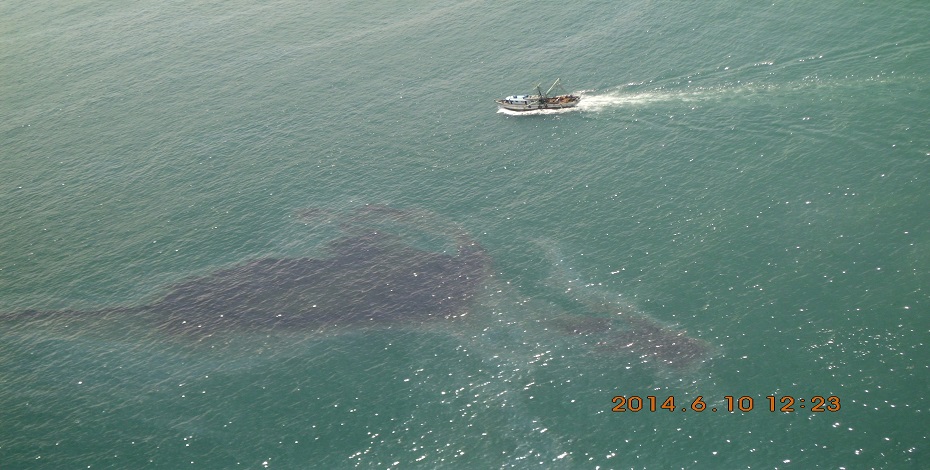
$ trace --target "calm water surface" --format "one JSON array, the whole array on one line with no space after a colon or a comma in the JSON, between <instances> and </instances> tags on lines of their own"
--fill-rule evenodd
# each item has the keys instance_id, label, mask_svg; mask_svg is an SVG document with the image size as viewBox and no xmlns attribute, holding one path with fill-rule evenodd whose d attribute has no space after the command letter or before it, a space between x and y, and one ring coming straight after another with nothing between
<instances>
[{"instance_id":1,"label":"calm water surface","mask_svg":"<svg viewBox=\"0 0 930 470\"><path fill-rule=\"evenodd\" d=\"M926 468L930 463L930 351L930 29L930 5L919 1L777 3L575 2L532 5L504 2L162 2L13 2L0 4L0 215L0 448L0 468L335 468L368 467L491 468ZM258 331L239 329L199 340L162 331L135 315L94 314L22 320L21 311L93 311L150 304L179 281L264 257L323 256L325 244L367 203L432 215L402 224L425 247L455 227L486 248L493 273L473 295L464 320L316 330ZM549 326L552 318L583 322L603 314L602 305L707 343L703 359L683 368L666 367L641 354ZM572 111L515 116L496 112L493 100L559 78L584 101ZM676 411L611 412L616 395L675 397ZM813 396L839 397L840 411L810 412ZM767 396L795 396L794 412L770 412ZM725 396L753 398L752 411L727 413ZM351 296L353 285L335 285L331 296ZM698 395L708 404L700 414L689 407Z\"/></svg>"}]
</instances>

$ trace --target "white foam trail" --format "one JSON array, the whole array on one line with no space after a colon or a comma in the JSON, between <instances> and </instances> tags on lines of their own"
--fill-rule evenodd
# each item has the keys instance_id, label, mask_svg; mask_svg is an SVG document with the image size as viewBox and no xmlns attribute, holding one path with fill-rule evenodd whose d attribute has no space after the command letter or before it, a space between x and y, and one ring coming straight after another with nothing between
<instances>
[{"instance_id":1,"label":"white foam trail","mask_svg":"<svg viewBox=\"0 0 930 470\"><path fill-rule=\"evenodd\" d=\"M587 113L595 113L610 109L639 108L659 103L682 103L693 107L695 102L707 102L718 100L753 97L762 94L810 93L811 89L820 88L835 89L839 87L855 87L872 86L878 83L890 83L891 81L908 80L906 76L894 77L885 77L877 81L871 78L861 79L822 79L814 77L786 83L769 83L749 81L741 81L705 86L685 86L679 89L668 89L658 86L644 91L643 87L651 86L639 81L601 91L591 90L582 90L571 93L582 97L576 108L556 109L517 112L499 109L499 113L514 116L525 116L559 114L576 112ZM770 66L773 62L759 62L752 66Z\"/></svg>"},{"instance_id":2,"label":"white foam trail","mask_svg":"<svg viewBox=\"0 0 930 470\"><path fill-rule=\"evenodd\" d=\"M718 99L724 97L759 91L765 88L746 83L736 86L704 87L693 88L677 91L668 91L660 89L631 93L620 91L615 91L598 94L583 94L582 99L577 108L581 111L599 111L607 108L640 106L655 103L673 102L688 103Z\"/></svg>"}]
</instances>

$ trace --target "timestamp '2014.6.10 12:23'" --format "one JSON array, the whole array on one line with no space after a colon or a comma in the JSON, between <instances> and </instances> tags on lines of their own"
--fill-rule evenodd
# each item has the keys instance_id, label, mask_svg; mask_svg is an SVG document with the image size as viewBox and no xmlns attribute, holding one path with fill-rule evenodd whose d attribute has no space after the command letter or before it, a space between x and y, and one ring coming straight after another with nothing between
<instances>
[{"instance_id":1,"label":"timestamp '2014.6.10 12:23'","mask_svg":"<svg viewBox=\"0 0 930 470\"><path fill-rule=\"evenodd\" d=\"M840 398L836 396L825 396L818 395L807 398L798 398L788 395L778 397L771 395L765 397L768 403L768 411L788 413L806 409L812 412L836 412L841 409ZM628 396L619 395L612 397L612 412L668 411L673 413L677 409L675 396L669 396L660 402L656 396L648 396L642 397L635 395ZM750 396L743 396L737 397L728 395L723 397L724 406L719 411L734 412L749 412L754 410L755 400ZM708 407L703 395L700 395L690 401L689 405L680 408L680 412L719 412L717 407Z\"/></svg>"}]
</instances>

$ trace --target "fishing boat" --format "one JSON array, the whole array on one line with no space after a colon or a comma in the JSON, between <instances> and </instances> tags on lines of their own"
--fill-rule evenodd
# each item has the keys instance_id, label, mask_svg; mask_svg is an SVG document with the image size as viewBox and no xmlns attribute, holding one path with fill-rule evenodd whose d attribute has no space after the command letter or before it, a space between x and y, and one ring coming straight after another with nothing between
<instances>
[{"instance_id":1,"label":"fishing boat","mask_svg":"<svg viewBox=\"0 0 930 470\"><path fill-rule=\"evenodd\" d=\"M495 100L499 108L514 111L526 111L546 109L559 109L575 107L580 101L581 97L566 92L560 85L560 79L557 79L549 89L544 93L542 92L539 83L536 87L537 94L512 95L502 99ZM550 95L557 86L565 94Z\"/></svg>"}]
</instances>

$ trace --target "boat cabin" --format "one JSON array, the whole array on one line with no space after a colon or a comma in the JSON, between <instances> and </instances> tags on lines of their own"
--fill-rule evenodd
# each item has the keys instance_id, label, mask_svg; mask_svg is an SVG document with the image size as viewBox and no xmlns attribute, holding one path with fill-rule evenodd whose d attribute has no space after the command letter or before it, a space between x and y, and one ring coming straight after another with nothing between
<instances>
[{"instance_id":1,"label":"boat cabin","mask_svg":"<svg viewBox=\"0 0 930 470\"><path fill-rule=\"evenodd\" d=\"M528 98L528 95L513 95L509 96L501 100L509 104L525 105L529 103L527 102Z\"/></svg>"}]
</instances>

